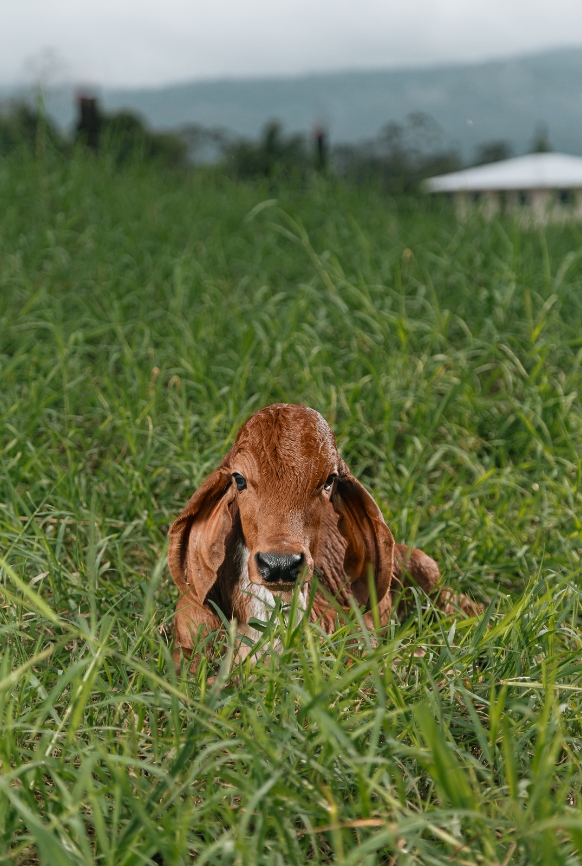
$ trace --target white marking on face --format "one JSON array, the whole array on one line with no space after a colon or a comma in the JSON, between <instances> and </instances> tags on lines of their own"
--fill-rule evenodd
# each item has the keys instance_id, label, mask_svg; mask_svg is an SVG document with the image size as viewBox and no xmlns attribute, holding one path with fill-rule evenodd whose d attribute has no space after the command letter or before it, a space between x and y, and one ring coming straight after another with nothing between
<instances>
[{"instance_id":1,"label":"white marking on face","mask_svg":"<svg viewBox=\"0 0 582 866\"><path fill-rule=\"evenodd\" d=\"M248 566L249 552L246 547L240 547L239 552L240 571L239 574L239 593L245 597L246 605L248 612L248 618L253 617L262 621L267 622L276 603L274 595L265 587L251 582L248 573Z\"/></svg>"},{"instance_id":2,"label":"white marking on face","mask_svg":"<svg viewBox=\"0 0 582 866\"><path fill-rule=\"evenodd\" d=\"M269 619L276 605L276 596L264 586L256 584L250 581L248 570L249 550L242 544L237 549L236 558L239 575L234 612L240 622L246 625L251 617L266 623ZM307 606L308 589L304 584L299 594L297 609L298 620L302 618ZM255 641L260 638L261 632L247 625L244 632ZM285 600L282 606L285 622L287 622L287 612L292 604ZM240 615L244 610L246 617ZM288 598L291 593L284 593Z\"/></svg>"}]
</instances>

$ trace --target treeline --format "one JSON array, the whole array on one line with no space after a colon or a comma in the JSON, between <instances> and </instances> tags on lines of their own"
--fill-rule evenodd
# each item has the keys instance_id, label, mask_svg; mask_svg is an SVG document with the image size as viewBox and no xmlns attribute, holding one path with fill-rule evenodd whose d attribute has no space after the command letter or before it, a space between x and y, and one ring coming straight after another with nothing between
<instances>
[{"instance_id":1,"label":"treeline","mask_svg":"<svg viewBox=\"0 0 582 866\"><path fill-rule=\"evenodd\" d=\"M113 113L99 112L95 100L79 99L79 120L72 136L64 136L42 111L42 103L36 108L24 102L12 103L0 110L0 158L22 147L38 155L48 148L66 155L72 154L75 148L88 148L105 155L119 165L135 160L155 161L167 167L181 169L210 163L231 176L242 180L265 179L272 183L305 183L315 173L329 174L356 185L372 185L393 194L413 192L425 178L463 168L460 153L443 144L444 134L434 120L422 113L411 114L404 123L389 122L376 138L353 145L336 145L332 147L324 130L319 130L311 137L297 134L287 135L279 123L271 122L266 126L257 140L240 139L223 130L210 130L194 125L172 132L154 132L135 114L125 111ZM511 146L505 141L487 142L477 150L472 164L491 162L511 156Z\"/></svg>"},{"instance_id":2,"label":"treeline","mask_svg":"<svg viewBox=\"0 0 582 866\"><path fill-rule=\"evenodd\" d=\"M458 151L442 146L443 134L435 121L425 114L416 113L410 115L404 124L388 123L375 139L352 145L336 145L332 147L324 130L316 130L312 138L299 134L286 135L280 123L274 121L266 125L258 140L237 139L220 130L210 131L197 127L191 127L181 133L190 136L191 146L190 155L194 163L204 159L212 148L227 172L241 179L265 178L272 182L284 181L302 183L315 172L331 175L358 185L372 184L390 193L408 193L414 191L426 177L462 168L462 161Z\"/></svg>"},{"instance_id":3,"label":"treeline","mask_svg":"<svg viewBox=\"0 0 582 866\"><path fill-rule=\"evenodd\" d=\"M80 120L72 136L66 137L46 115L41 106L35 107L24 101L10 102L0 109L0 158L21 149L39 155L48 149L69 157L76 148L89 148L105 154L119 165L135 160L155 160L170 167L179 168L187 167L189 163L187 140L179 134L151 131L135 114L125 111L113 113L98 113L93 142Z\"/></svg>"},{"instance_id":4,"label":"treeline","mask_svg":"<svg viewBox=\"0 0 582 866\"><path fill-rule=\"evenodd\" d=\"M457 152L440 147L441 132L435 122L425 115L412 114L404 124L389 123L376 139L358 144L330 147L323 131L317 131L312 140L300 135L286 136L280 125L274 122L268 125L257 142L242 140L225 143L223 152L226 167L238 177L247 178L262 176L272 180L302 180L315 170L339 177L350 183L361 185L374 184L391 193L406 193L414 191L425 177L461 168L461 160Z\"/></svg>"}]
</instances>

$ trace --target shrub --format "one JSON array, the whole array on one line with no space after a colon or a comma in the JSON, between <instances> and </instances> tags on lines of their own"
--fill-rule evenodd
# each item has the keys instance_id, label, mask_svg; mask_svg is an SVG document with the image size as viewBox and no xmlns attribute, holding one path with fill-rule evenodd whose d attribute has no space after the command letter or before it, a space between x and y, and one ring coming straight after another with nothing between
<instances>
[{"instance_id":1,"label":"shrub","mask_svg":"<svg viewBox=\"0 0 582 866\"><path fill-rule=\"evenodd\" d=\"M49 144L54 148L62 150L65 146L64 140L56 128L46 116L43 111L32 108L26 101L14 101L0 108L0 156L6 156L20 148L25 148L32 152L38 152L42 150Z\"/></svg>"},{"instance_id":2,"label":"shrub","mask_svg":"<svg viewBox=\"0 0 582 866\"><path fill-rule=\"evenodd\" d=\"M100 112L98 116L98 146L100 150L112 156L117 164L122 164L137 160L154 160L172 167L186 165L188 145L178 134L166 132L151 132L138 116L126 110L109 114ZM86 144L86 132L80 125L77 130L76 143Z\"/></svg>"},{"instance_id":3,"label":"shrub","mask_svg":"<svg viewBox=\"0 0 582 866\"><path fill-rule=\"evenodd\" d=\"M493 140L482 144L477 147L476 152L475 165L487 164L508 159L512 156L512 145L507 141L502 139L500 140Z\"/></svg>"},{"instance_id":4,"label":"shrub","mask_svg":"<svg viewBox=\"0 0 582 866\"><path fill-rule=\"evenodd\" d=\"M423 179L430 176L456 170L461 167L460 157L454 150L440 149L442 133L437 123L424 113L410 114L404 125L393 122L387 124L378 137L362 144L337 146L333 151L332 162L336 172L347 180L359 184L379 186L390 193L409 193L415 190Z\"/></svg>"},{"instance_id":5,"label":"shrub","mask_svg":"<svg viewBox=\"0 0 582 866\"><path fill-rule=\"evenodd\" d=\"M303 135L284 136L280 122L274 121L266 125L259 141L239 140L225 148L227 163L236 176L242 179L250 179L262 177L277 180L302 177L312 165Z\"/></svg>"}]
</instances>

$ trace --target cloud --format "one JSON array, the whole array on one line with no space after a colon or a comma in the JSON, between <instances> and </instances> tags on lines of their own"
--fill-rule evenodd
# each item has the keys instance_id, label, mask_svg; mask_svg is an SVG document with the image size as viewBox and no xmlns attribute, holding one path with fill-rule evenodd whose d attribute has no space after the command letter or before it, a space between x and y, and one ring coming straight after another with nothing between
<instances>
[{"instance_id":1,"label":"cloud","mask_svg":"<svg viewBox=\"0 0 582 866\"><path fill-rule=\"evenodd\" d=\"M21 0L4 8L0 50L0 83L31 77L31 59L38 58L43 49L51 48L69 77L75 81L129 85L152 84L203 77L282 74L354 68L382 67L478 60L573 42L570 34L582 31L582 4L577 0L432 0L279 0L215 0L209 2L179 0L58 0Z\"/></svg>"}]
</instances>

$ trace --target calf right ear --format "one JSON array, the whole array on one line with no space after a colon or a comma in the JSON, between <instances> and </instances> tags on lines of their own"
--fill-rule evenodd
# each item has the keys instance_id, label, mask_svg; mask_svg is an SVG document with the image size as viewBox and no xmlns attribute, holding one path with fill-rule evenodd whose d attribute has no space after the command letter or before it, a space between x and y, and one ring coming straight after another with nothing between
<instances>
[{"instance_id":1,"label":"calf right ear","mask_svg":"<svg viewBox=\"0 0 582 866\"><path fill-rule=\"evenodd\" d=\"M235 490L230 471L224 464L207 478L190 499L186 507L170 528L168 560L171 574L182 594L192 590L201 606L217 578L217 574L225 555L225 543L233 521L231 510L235 497Z\"/></svg>"},{"instance_id":2,"label":"calf right ear","mask_svg":"<svg viewBox=\"0 0 582 866\"><path fill-rule=\"evenodd\" d=\"M369 592L368 575L370 567L373 572L377 598L381 610L389 607L390 600L389 591L393 573L394 561L394 540L378 506L372 496L352 474L342 461L331 499L333 507L338 515L338 529L346 542L344 569L351 580L350 588L358 604L369 605Z\"/></svg>"}]
</instances>

